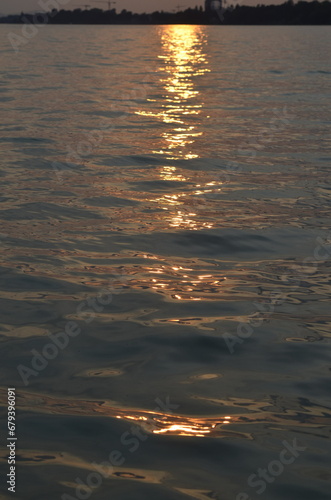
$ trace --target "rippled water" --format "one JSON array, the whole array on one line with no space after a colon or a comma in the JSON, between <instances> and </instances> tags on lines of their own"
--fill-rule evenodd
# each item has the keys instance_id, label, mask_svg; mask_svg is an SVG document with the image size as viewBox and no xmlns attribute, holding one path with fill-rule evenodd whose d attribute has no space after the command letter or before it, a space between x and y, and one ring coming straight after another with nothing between
<instances>
[{"instance_id":1,"label":"rippled water","mask_svg":"<svg viewBox=\"0 0 331 500\"><path fill-rule=\"evenodd\" d=\"M16 55L6 40L10 31L20 34L20 26L1 26L1 198L1 404L6 405L7 386L17 388L19 455L16 499L88 498L126 500L148 499L289 500L325 500L330 490L330 462L327 457L330 435L330 256L329 207L331 31L329 27L208 27L196 26L129 27L44 26ZM116 450L120 452L107 477L89 475ZM77 480L94 482L97 488L76 490ZM258 469L268 469L268 479L257 479ZM1 470L7 474L6 452L2 452ZM62 348L54 347L54 338L62 339ZM36 351L48 357L36 361ZM73 335L52 336L65 330Z\"/></svg>"}]
</instances>

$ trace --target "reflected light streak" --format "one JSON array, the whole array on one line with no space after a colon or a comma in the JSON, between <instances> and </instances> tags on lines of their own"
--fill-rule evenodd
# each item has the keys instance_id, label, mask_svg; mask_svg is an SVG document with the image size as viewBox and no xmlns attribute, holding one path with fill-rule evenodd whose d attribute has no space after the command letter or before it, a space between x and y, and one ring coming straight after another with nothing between
<instances>
[{"instance_id":1,"label":"reflected light streak","mask_svg":"<svg viewBox=\"0 0 331 500\"><path fill-rule=\"evenodd\" d=\"M199 139L207 133L203 117L203 93L198 86L199 78L210 72L208 59L206 54L207 38L204 26L184 25L174 25L172 26L160 26L159 31L161 43L161 52L158 56L159 62L158 73L161 75L158 82L161 86L160 97L149 99L146 108L135 111L138 115L153 118L160 122L161 136L160 142L155 145L154 154L162 155L169 160L190 160L200 157L199 150ZM222 190L218 187L220 182L207 180L203 184L199 178L200 183L195 185L192 190L174 194L168 193L147 201L155 203L167 213L160 217L166 219L170 228L192 230L210 229L214 226L214 222L197 214L196 205L204 205L206 201L205 195ZM179 182L192 181L192 177L178 174L176 166L162 166L159 172L161 180Z\"/></svg>"},{"instance_id":2,"label":"reflected light streak","mask_svg":"<svg viewBox=\"0 0 331 500\"><path fill-rule=\"evenodd\" d=\"M208 63L204 50L206 40L203 27L191 25L160 26L160 32L162 48L162 54L158 56L160 63L159 71L165 75L159 79L163 89L162 102L158 108L158 100L148 100L155 103L155 108L150 111L140 110L136 112L138 115L155 117L167 125L175 124L175 127L168 127L162 135L163 143L161 148L153 153L166 155L167 159L191 159L199 157L198 153L192 150L196 138L202 136L203 132L196 130L200 123L199 117L203 105L200 92L197 88L195 81L196 77L201 76L210 71L207 67Z\"/></svg>"},{"instance_id":3,"label":"reflected light streak","mask_svg":"<svg viewBox=\"0 0 331 500\"><path fill-rule=\"evenodd\" d=\"M161 436L174 435L185 435L189 437L215 437L220 438L229 436L250 439L254 439L254 435L248 432L248 425L252 426L252 432L257 425L265 424L267 429L276 424L279 428L288 429L294 426L303 426L302 431L311 434L314 428L320 433L323 426L329 425L329 420L325 412L325 406L312 405L309 400L305 403L297 402L293 409L275 406L274 400L265 398L261 400L229 397L225 399L218 399L201 396L195 396L199 400L233 408L234 415L193 416L161 413L157 410L152 411L134 408L122 408L107 400L84 400L75 398L51 397L46 394L21 391L18 400L18 408L27 412L36 412L36 407L41 414L58 415L76 415L80 417L89 417L115 418L125 420L131 424L135 421L147 432ZM7 389L0 387L0 403L4 407L8 398ZM193 378L205 378L205 375L194 375Z\"/></svg>"},{"instance_id":4,"label":"reflected light streak","mask_svg":"<svg viewBox=\"0 0 331 500\"><path fill-rule=\"evenodd\" d=\"M158 264L154 265L141 266L140 273L133 273L130 283L130 287L136 289L146 289L150 288L166 296L170 299L183 301L212 300L219 300L219 294L224 292L224 283L226 279L222 272L216 272L213 274L198 274L198 270L196 269L178 265L163 265Z\"/></svg>"},{"instance_id":5,"label":"reflected light streak","mask_svg":"<svg viewBox=\"0 0 331 500\"><path fill-rule=\"evenodd\" d=\"M134 420L142 426L145 430L154 434L167 435L167 434L183 436L199 437L218 436L222 434L221 426L236 421L236 417L227 416L199 418L163 414L163 415L152 412L145 412L150 415L147 417L139 415L134 416L123 413L122 415L117 415L116 418L127 420Z\"/></svg>"}]
</instances>

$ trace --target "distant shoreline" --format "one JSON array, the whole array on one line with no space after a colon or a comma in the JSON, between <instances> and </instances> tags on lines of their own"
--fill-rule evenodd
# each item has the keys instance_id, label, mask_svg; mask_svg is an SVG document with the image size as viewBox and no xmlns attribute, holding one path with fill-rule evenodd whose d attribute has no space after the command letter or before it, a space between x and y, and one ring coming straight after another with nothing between
<instances>
[{"instance_id":1,"label":"distant shoreline","mask_svg":"<svg viewBox=\"0 0 331 500\"><path fill-rule=\"evenodd\" d=\"M223 27L227 26L231 27L250 26L262 27L271 26L279 27L281 26L285 27L302 26L302 27L307 26L330 26L331 24L330 22L322 24L282 24L253 24L255 23L247 24L223 24L201 23L135 23L137 24L129 23L116 23L111 24L107 23L48 23L49 25L54 26L130 26L134 27L139 26L177 26L175 25L181 26L185 25L190 26L216 26ZM0 24L7 25L15 25L20 26L24 23L16 22L4 22L0 20Z\"/></svg>"},{"instance_id":2,"label":"distant shoreline","mask_svg":"<svg viewBox=\"0 0 331 500\"><path fill-rule=\"evenodd\" d=\"M321 1L300 1L295 4L292 0L288 0L284 3L279 5L263 5L252 6L238 5L207 12L200 7L192 8L177 12L168 12L158 11L151 13L136 14L124 9L119 13L114 9L106 11L96 8L89 9L59 10L54 9L50 12L24 13L17 15L4 16L0 18L0 24L71 25L174 25L182 24L193 25L230 25L239 26L243 25L256 26L319 26L326 26L331 25L331 2L327 0Z\"/></svg>"}]
</instances>

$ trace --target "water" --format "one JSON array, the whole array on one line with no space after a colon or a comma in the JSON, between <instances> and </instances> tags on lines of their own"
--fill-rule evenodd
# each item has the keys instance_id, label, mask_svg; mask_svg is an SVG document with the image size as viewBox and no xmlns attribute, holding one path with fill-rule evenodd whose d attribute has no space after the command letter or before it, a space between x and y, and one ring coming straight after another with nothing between
<instances>
[{"instance_id":1,"label":"water","mask_svg":"<svg viewBox=\"0 0 331 500\"><path fill-rule=\"evenodd\" d=\"M7 386L16 387L18 408L17 431L18 441L17 500L87 498L124 500L145 498L243 500L263 498L270 500L327 500L331 477L327 456L330 434L330 289L328 273L330 262L329 207L330 117L330 27L46 26L15 54L6 39L10 31L20 34L21 26L0 26L2 48L1 195L1 341L1 402L6 405ZM113 451L113 469L103 469L105 477L93 474ZM75 490L77 478L95 488ZM8 472L5 450L1 459L2 473ZM266 478L257 478L258 469L268 469ZM13 495L4 488L2 499Z\"/></svg>"}]
</instances>

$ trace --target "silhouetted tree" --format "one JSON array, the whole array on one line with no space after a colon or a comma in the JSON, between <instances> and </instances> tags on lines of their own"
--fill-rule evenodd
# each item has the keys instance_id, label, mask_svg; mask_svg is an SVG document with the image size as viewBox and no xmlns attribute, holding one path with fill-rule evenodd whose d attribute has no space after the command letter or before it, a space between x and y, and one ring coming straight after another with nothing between
<instances>
[{"instance_id":1,"label":"silhouetted tree","mask_svg":"<svg viewBox=\"0 0 331 500\"><path fill-rule=\"evenodd\" d=\"M310 2L302 0L295 4L292 0L287 0L282 5L267 5L259 4L255 6L235 5L226 9L222 17L217 16L213 13L209 14L203 11L202 7L189 8L179 12L172 12L156 11L152 13L135 14L124 9L118 14L115 9L107 11L97 8L83 10L79 8L72 10L63 10L57 11L53 9L48 18L49 24L216 24L245 25L287 25L292 24L311 25L331 25L331 3L327 0L320 2L316 0ZM33 22L34 15L22 13L20 15L10 16L0 18L0 23L14 23Z\"/></svg>"}]
</instances>

